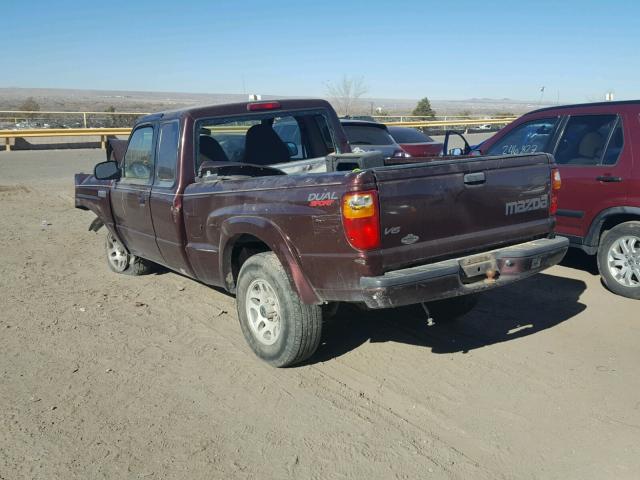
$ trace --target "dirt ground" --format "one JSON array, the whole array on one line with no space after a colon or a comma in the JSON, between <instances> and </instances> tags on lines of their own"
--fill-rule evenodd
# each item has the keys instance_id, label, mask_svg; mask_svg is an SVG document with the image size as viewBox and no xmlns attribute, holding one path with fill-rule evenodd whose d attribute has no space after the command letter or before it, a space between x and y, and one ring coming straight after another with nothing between
<instances>
[{"instance_id":1,"label":"dirt ground","mask_svg":"<svg viewBox=\"0 0 640 480\"><path fill-rule=\"evenodd\" d=\"M529 280L484 294L474 312L455 320L437 319L433 325L406 310L366 313L344 310L310 364L280 371L258 361L245 344L237 320L233 297L168 271L137 278L110 273L103 255L104 232L87 232L93 214L73 209L73 172L89 170L104 154L98 150L0 152L0 479L142 478L147 479L339 479L343 478L568 479L640 479L640 303L612 295L603 288L589 258L574 253L563 264Z\"/></svg>"}]
</instances>

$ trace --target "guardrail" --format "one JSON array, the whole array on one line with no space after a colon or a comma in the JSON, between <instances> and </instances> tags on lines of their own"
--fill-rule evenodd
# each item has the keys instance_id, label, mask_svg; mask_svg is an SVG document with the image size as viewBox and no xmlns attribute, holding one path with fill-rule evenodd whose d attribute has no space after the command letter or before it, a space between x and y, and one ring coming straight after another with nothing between
<instances>
[{"instance_id":1,"label":"guardrail","mask_svg":"<svg viewBox=\"0 0 640 480\"><path fill-rule=\"evenodd\" d=\"M90 111L84 112L62 111L24 111L9 110L5 111L0 111L0 129L6 128L10 125L20 128L26 129L41 128L112 128L131 127L140 116L148 115L144 112L100 112Z\"/></svg>"},{"instance_id":2,"label":"guardrail","mask_svg":"<svg viewBox=\"0 0 640 480\"><path fill-rule=\"evenodd\" d=\"M463 126L467 127L471 126L494 125L505 125L516 119L518 117L509 117L511 118L489 119L471 119L449 120L412 121L384 122L387 126L399 126L419 128L458 126Z\"/></svg>"},{"instance_id":3,"label":"guardrail","mask_svg":"<svg viewBox=\"0 0 640 480\"><path fill-rule=\"evenodd\" d=\"M104 149L106 146L106 140L107 136L124 135L129 135L132 128L81 128L79 129L35 129L13 130L0 130L0 138L5 138L5 143L6 151L11 151L11 146L10 142L11 138L57 137L70 137L87 136L100 137L101 148Z\"/></svg>"},{"instance_id":4,"label":"guardrail","mask_svg":"<svg viewBox=\"0 0 640 480\"><path fill-rule=\"evenodd\" d=\"M0 130L0 139L5 138L5 147L7 151L11 150L10 140L17 138L50 137L70 137L87 136L100 137L101 148L105 149L107 136L124 135L128 136L131 132L131 128L125 127L120 128L96 128L30 129ZM389 126L401 126L417 128L452 127L467 127L486 125L505 125L516 119L515 118L489 119L472 119L450 120L413 121L393 122L384 122ZM229 127L212 127L217 130L230 132L246 130L247 127L240 126L236 127L231 126Z\"/></svg>"}]
</instances>

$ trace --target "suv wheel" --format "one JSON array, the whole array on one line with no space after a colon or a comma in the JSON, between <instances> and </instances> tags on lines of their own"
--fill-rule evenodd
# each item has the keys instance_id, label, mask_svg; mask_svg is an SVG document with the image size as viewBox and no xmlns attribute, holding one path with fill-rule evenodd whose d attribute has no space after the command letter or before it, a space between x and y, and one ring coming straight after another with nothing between
<instances>
[{"instance_id":1,"label":"suv wheel","mask_svg":"<svg viewBox=\"0 0 640 480\"><path fill-rule=\"evenodd\" d=\"M236 299L238 316L244 337L256 355L273 366L284 367L299 363L310 357L316 350L320 342L322 326L322 313L320 305L304 305L292 287L286 272L273 252L266 252L251 256L245 261L240 270L237 285Z\"/></svg>"},{"instance_id":2,"label":"suv wheel","mask_svg":"<svg viewBox=\"0 0 640 480\"><path fill-rule=\"evenodd\" d=\"M608 289L615 293L629 298L640 299L640 222L634 221L621 223L604 234L598 250L598 267L604 283Z\"/></svg>"}]
</instances>

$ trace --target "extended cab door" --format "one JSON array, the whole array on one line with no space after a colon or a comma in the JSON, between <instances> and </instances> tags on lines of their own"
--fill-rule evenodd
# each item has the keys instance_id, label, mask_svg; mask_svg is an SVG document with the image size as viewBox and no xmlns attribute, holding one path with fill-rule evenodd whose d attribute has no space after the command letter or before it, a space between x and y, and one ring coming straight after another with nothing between
<instances>
[{"instance_id":1,"label":"extended cab door","mask_svg":"<svg viewBox=\"0 0 640 480\"><path fill-rule=\"evenodd\" d=\"M609 113L569 116L553 154L560 169L562 185L559 196L559 209L557 213L557 230L562 234L578 238L586 236L589 228L596 215L605 209L626 204L627 192L627 185L631 175L632 156L629 142L625 142L625 120L621 115L611 114L609 108Z\"/></svg>"},{"instance_id":2,"label":"extended cab door","mask_svg":"<svg viewBox=\"0 0 640 480\"><path fill-rule=\"evenodd\" d=\"M156 155L155 176L150 199L150 203L157 243L165 265L186 275L194 276L185 253L186 239L181 207L183 202L179 191L178 170L180 154L180 121L176 119L159 123Z\"/></svg>"},{"instance_id":3,"label":"extended cab door","mask_svg":"<svg viewBox=\"0 0 640 480\"><path fill-rule=\"evenodd\" d=\"M155 139L154 126L149 123L138 127L134 130L130 138L125 156L121 164L122 174L121 179L115 183L111 193L112 210L117 231L131 253L144 258L162 263L162 258L156 242L149 202L151 187L153 181L155 153L154 148Z\"/></svg>"}]
</instances>

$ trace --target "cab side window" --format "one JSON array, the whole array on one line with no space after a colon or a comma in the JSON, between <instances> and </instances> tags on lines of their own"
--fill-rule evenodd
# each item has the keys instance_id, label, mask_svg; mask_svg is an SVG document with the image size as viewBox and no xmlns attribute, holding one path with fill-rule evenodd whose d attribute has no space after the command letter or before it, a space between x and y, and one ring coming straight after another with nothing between
<instances>
[{"instance_id":1,"label":"cab side window","mask_svg":"<svg viewBox=\"0 0 640 480\"><path fill-rule=\"evenodd\" d=\"M550 143L558 123L558 117L535 120L527 122L517 127L496 143L485 153L488 155L506 155L529 154L541 152L549 152L551 147Z\"/></svg>"},{"instance_id":2,"label":"cab side window","mask_svg":"<svg viewBox=\"0 0 640 480\"><path fill-rule=\"evenodd\" d=\"M162 187L171 187L175 182L179 143L179 121L172 121L161 125L159 129L155 179L154 185Z\"/></svg>"},{"instance_id":3,"label":"cab side window","mask_svg":"<svg viewBox=\"0 0 640 480\"><path fill-rule=\"evenodd\" d=\"M132 135L124 159L123 175L121 181L134 184L150 184L153 175L154 163L153 140L153 129L150 125L136 129Z\"/></svg>"},{"instance_id":4,"label":"cab side window","mask_svg":"<svg viewBox=\"0 0 640 480\"><path fill-rule=\"evenodd\" d=\"M583 115L581 116L572 116L567 123L554 155L556 162L560 165L570 165L593 166L602 164L604 159L611 164L615 163L622 146L622 132L616 137L615 131L611 139L611 150L606 147L612 132L618 123L617 115ZM619 144L617 152L615 144Z\"/></svg>"}]
</instances>

